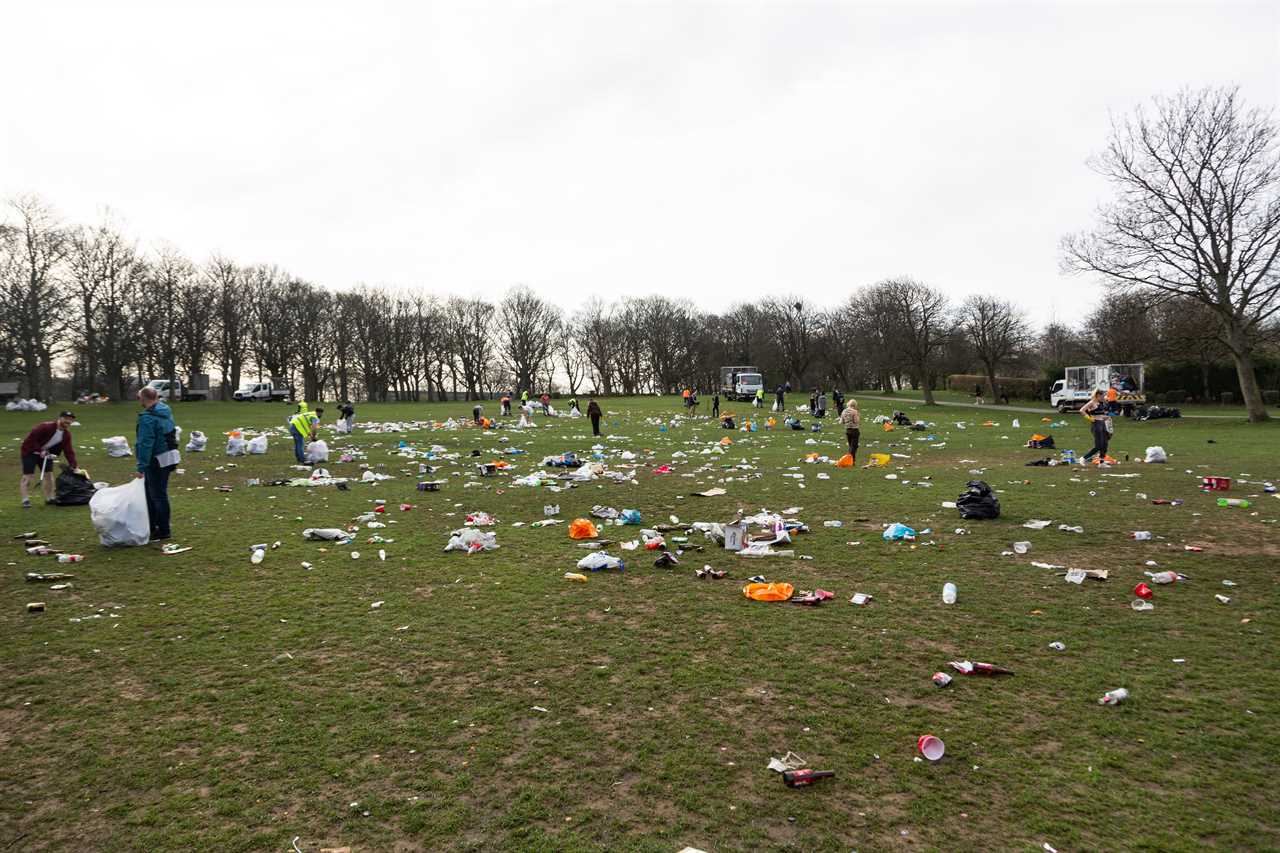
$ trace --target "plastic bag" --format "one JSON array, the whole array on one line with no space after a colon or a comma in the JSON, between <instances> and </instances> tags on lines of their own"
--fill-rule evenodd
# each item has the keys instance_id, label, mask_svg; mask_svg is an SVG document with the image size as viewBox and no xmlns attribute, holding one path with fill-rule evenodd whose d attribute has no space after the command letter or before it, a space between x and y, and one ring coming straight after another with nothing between
<instances>
[{"instance_id":1,"label":"plastic bag","mask_svg":"<svg viewBox=\"0 0 1280 853\"><path fill-rule=\"evenodd\" d=\"M914 540L916 536L916 531L905 524L899 523L893 523L886 528L882 534L882 538L887 541Z\"/></svg>"},{"instance_id":2,"label":"plastic bag","mask_svg":"<svg viewBox=\"0 0 1280 853\"><path fill-rule=\"evenodd\" d=\"M588 519L583 518L573 519L569 527L569 537L572 539L589 539L598 537L598 531L595 525Z\"/></svg>"},{"instance_id":3,"label":"plastic bag","mask_svg":"<svg viewBox=\"0 0 1280 853\"><path fill-rule=\"evenodd\" d=\"M1168 460L1167 454L1162 446L1151 446L1146 449L1145 458L1145 463L1166 463Z\"/></svg>"},{"instance_id":4,"label":"plastic bag","mask_svg":"<svg viewBox=\"0 0 1280 853\"><path fill-rule=\"evenodd\" d=\"M138 546L148 544L150 536L150 524L147 506L144 479L136 478L125 485L98 490L89 501L91 519L103 546Z\"/></svg>"},{"instance_id":5,"label":"plastic bag","mask_svg":"<svg viewBox=\"0 0 1280 853\"><path fill-rule=\"evenodd\" d=\"M114 457L124 457L132 455L129 446L127 439L123 436L113 436L102 439L102 442L106 449L109 456Z\"/></svg>"},{"instance_id":6,"label":"plastic bag","mask_svg":"<svg viewBox=\"0 0 1280 853\"><path fill-rule=\"evenodd\" d=\"M852 467L854 463L853 458L851 454L845 454L839 458L835 464L836 467L847 468Z\"/></svg>"},{"instance_id":7,"label":"plastic bag","mask_svg":"<svg viewBox=\"0 0 1280 853\"><path fill-rule=\"evenodd\" d=\"M268 438L266 434L261 434L248 441L246 449L248 453L258 455L266 453L268 448Z\"/></svg>"},{"instance_id":8,"label":"plastic bag","mask_svg":"<svg viewBox=\"0 0 1280 853\"><path fill-rule=\"evenodd\" d=\"M205 451L207 444L207 437L202 431L194 430L190 436L185 449L189 452L201 452Z\"/></svg>"},{"instance_id":9,"label":"plastic bag","mask_svg":"<svg viewBox=\"0 0 1280 853\"><path fill-rule=\"evenodd\" d=\"M757 601L764 601L768 602L789 600L794 592L793 585L783 582L773 583L751 583L743 588L744 596Z\"/></svg>"},{"instance_id":10,"label":"plastic bag","mask_svg":"<svg viewBox=\"0 0 1280 853\"><path fill-rule=\"evenodd\" d=\"M962 518L967 519L994 519L1000 515L1000 505L989 485L983 481L974 480L968 483L965 491L956 500L956 504Z\"/></svg>"},{"instance_id":11,"label":"plastic bag","mask_svg":"<svg viewBox=\"0 0 1280 853\"><path fill-rule=\"evenodd\" d=\"M317 440L307 446L305 457L307 462L328 462L329 450L327 443L322 440Z\"/></svg>"},{"instance_id":12,"label":"plastic bag","mask_svg":"<svg viewBox=\"0 0 1280 853\"><path fill-rule=\"evenodd\" d=\"M891 459L890 454L884 453L872 453L870 456L870 465L878 467L885 467L890 463Z\"/></svg>"},{"instance_id":13,"label":"plastic bag","mask_svg":"<svg viewBox=\"0 0 1280 853\"><path fill-rule=\"evenodd\" d=\"M88 477L78 473L68 465L62 465L62 471L56 479L56 490L54 503L59 506L72 506L88 504L95 493L95 487Z\"/></svg>"},{"instance_id":14,"label":"plastic bag","mask_svg":"<svg viewBox=\"0 0 1280 853\"><path fill-rule=\"evenodd\" d=\"M345 419L340 418L336 422L334 426L335 433L340 434L349 434L351 431L351 427Z\"/></svg>"},{"instance_id":15,"label":"plastic bag","mask_svg":"<svg viewBox=\"0 0 1280 853\"><path fill-rule=\"evenodd\" d=\"M233 435L228 438L226 449L226 455L231 456L241 456L246 455L247 449L247 443L243 438L238 435Z\"/></svg>"}]
</instances>

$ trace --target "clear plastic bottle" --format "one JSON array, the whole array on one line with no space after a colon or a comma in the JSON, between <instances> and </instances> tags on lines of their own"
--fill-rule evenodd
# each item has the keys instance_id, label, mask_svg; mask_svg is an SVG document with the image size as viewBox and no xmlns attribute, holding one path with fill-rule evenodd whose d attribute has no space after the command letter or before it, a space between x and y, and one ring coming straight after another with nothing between
<instances>
[{"instance_id":1,"label":"clear plastic bottle","mask_svg":"<svg viewBox=\"0 0 1280 853\"><path fill-rule=\"evenodd\" d=\"M259 564L263 561L265 554L265 549L258 548L252 552L251 561L254 564Z\"/></svg>"},{"instance_id":2,"label":"clear plastic bottle","mask_svg":"<svg viewBox=\"0 0 1280 853\"><path fill-rule=\"evenodd\" d=\"M948 582L944 584L942 595L943 603L949 605L955 603L957 596L957 589L955 584L951 582Z\"/></svg>"},{"instance_id":3,"label":"clear plastic bottle","mask_svg":"<svg viewBox=\"0 0 1280 853\"><path fill-rule=\"evenodd\" d=\"M1217 498L1217 505L1221 507L1230 507L1249 508L1251 505L1247 499L1227 498Z\"/></svg>"},{"instance_id":4,"label":"clear plastic bottle","mask_svg":"<svg viewBox=\"0 0 1280 853\"><path fill-rule=\"evenodd\" d=\"M1166 570L1161 572L1153 573L1148 573L1151 581L1158 584L1172 584L1180 578L1176 572Z\"/></svg>"},{"instance_id":5,"label":"clear plastic bottle","mask_svg":"<svg viewBox=\"0 0 1280 853\"><path fill-rule=\"evenodd\" d=\"M1098 701L1101 705L1115 705L1121 703L1129 698L1129 692L1124 687L1106 692Z\"/></svg>"}]
</instances>

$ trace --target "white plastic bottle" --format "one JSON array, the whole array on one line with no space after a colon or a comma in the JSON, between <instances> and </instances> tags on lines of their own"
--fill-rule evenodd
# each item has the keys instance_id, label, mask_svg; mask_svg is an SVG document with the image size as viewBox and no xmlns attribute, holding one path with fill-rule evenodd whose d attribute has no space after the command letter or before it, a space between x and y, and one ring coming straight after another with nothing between
<instances>
[{"instance_id":1,"label":"white plastic bottle","mask_svg":"<svg viewBox=\"0 0 1280 853\"><path fill-rule=\"evenodd\" d=\"M1124 687L1106 692L1098 701L1101 705L1115 705L1121 703L1129 698L1129 692Z\"/></svg>"},{"instance_id":2,"label":"white plastic bottle","mask_svg":"<svg viewBox=\"0 0 1280 853\"><path fill-rule=\"evenodd\" d=\"M957 596L957 589L954 583L948 582L944 584L942 596L943 603L949 605L955 603Z\"/></svg>"}]
</instances>

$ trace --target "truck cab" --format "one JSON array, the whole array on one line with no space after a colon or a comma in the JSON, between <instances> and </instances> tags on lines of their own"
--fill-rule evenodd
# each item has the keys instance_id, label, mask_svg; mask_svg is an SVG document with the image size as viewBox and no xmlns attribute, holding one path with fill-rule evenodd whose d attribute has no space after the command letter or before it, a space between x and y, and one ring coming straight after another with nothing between
<instances>
[{"instance_id":1,"label":"truck cab","mask_svg":"<svg viewBox=\"0 0 1280 853\"><path fill-rule=\"evenodd\" d=\"M1050 402L1053 407L1064 413L1077 410L1087 402L1096 390L1104 391L1113 411L1121 411L1127 416L1131 416L1135 407L1145 404L1144 365L1140 364L1109 364L1066 367L1064 378L1054 382L1050 395Z\"/></svg>"},{"instance_id":2,"label":"truck cab","mask_svg":"<svg viewBox=\"0 0 1280 853\"><path fill-rule=\"evenodd\" d=\"M739 366L721 367L721 375L720 392L728 399L747 401L754 399L759 391L763 389L763 378L758 366Z\"/></svg>"},{"instance_id":3,"label":"truck cab","mask_svg":"<svg viewBox=\"0 0 1280 853\"><path fill-rule=\"evenodd\" d=\"M177 380L163 379L153 379L148 382L146 386L157 390L159 400L168 401L182 399L184 395L184 391L181 381Z\"/></svg>"}]
</instances>

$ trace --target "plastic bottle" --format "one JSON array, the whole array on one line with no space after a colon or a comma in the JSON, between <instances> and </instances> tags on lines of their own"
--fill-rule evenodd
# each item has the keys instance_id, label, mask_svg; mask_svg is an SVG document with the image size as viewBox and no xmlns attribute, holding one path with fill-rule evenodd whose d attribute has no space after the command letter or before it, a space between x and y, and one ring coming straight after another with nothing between
<instances>
[{"instance_id":1,"label":"plastic bottle","mask_svg":"<svg viewBox=\"0 0 1280 853\"><path fill-rule=\"evenodd\" d=\"M74 563L83 561L83 555L75 554L60 554L58 557L58 563Z\"/></svg>"},{"instance_id":2,"label":"plastic bottle","mask_svg":"<svg viewBox=\"0 0 1280 853\"><path fill-rule=\"evenodd\" d=\"M567 572L563 575L565 579L577 582L584 583L588 581L587 577L578 573Z\"/></svg>"},{"instance_id":3,"label":"plastic bottle","mask_svg":"<svg viewBox=\"0 0 1280 853\"><path fill-rule=\"evenodd\" d=\"M955 603L957 596L957 589L955 584L951 582L948 582L944 584L942 596L943 603L949 605Z\"/></svg>"},{"instance_id":4,"label":"plastic bottle","mask_svg":"<svg viewBox=\"0 0 1280 853\"><path fill-rule=\"evenodd\" d=\"M1217 503L1219 507L1230 507L1249 508L1251 505L1247 499L1227 498L1218 498Z\"/></svg>"},{"instance_id":5,"label":"plastic bottle","mask_svg":"<svg viewBox=\"0 0 1280 853\"><path fill-rule=\"evenodd\" d=\"M1146 541L1152 539L1152 534L1148 531L1132 531L1129 538L1139 541Z\"/></svg>"},{"instance_id":6,"label":"plastic bottle","mask_svg":"<svg viewBox=\"0 0 1280 853\"><path fill-rule=\"evenodd\" d=\"M1156 573L1148 573L1151 581L1158 584L1171 584L1177 581L1179 577L1177 573L1172 571L1163 571Z\"/></svg>"},{"instance_id":7,"label":"plastic bottle","mask_svg":"<svg viewBox=\"0 0 1280 853\"><path fill-rule=\"evenodd\" d=\"M259 564L263 561L265 554L265 550L260 548L253 550L251 561L254 564Z\"/></svg>"},{"instance_id":8,"label":"plastic bottle","mask_svg":"<svg viewBox=\"0 0 1280 853\"><path fill-rule=\"evenodd\" d=\"M1121 703L1129 698L1129 692L1124 688L1120 688L1109 691L1098 700L1099 704L1106 705L1115 705Z\"/></svg>"}]
</instances>

